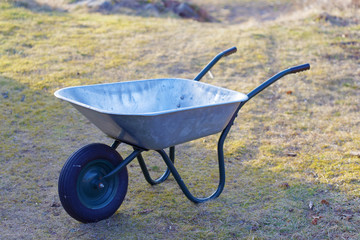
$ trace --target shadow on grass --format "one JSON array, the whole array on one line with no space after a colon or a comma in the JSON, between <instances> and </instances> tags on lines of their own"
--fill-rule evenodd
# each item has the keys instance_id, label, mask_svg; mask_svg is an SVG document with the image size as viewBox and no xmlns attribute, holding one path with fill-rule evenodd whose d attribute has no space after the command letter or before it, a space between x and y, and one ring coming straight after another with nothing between
<instances>
[{"instance_id":1,"label":"shadow on grass","mask_svg":"<svg viewBox=\"0 0 360 240\"><path fill-rule=\"evenodd\" d=\"M171 188L170 195L160 186L130 189L126 200L115 215L109 219L98 223L80 226L77 234L71 236L116 238L140 238L149 237L154 239L171 237L182 238L202 238L211 237L220 239L256 237L266 239L270 236L277 239L309 239L329 237L334 238L340 235L357 238L358 224L358 199L348 199L345 194L326 184L316 184L309 182L301 182L286 175L272 172L267 169L239 164L228 164L228 178L225 190L218 199L202 204L194 204L187 200L178 187L172 188L176 184L171 177L164 185ZM188 183L191 177L183 170L184 181ZM205 187L196 182L194 187L200 188ZM207 177L203 175L199 177Z\"/></svg>"}]
</instances>

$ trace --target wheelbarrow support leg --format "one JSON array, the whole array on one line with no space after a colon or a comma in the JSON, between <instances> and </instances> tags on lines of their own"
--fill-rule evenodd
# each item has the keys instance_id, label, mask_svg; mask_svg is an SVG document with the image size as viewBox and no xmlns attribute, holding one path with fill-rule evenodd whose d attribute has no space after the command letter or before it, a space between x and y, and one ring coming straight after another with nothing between
<instances>
[{"instance_id":1,"label":"wheelbarrow support leg","mask_svg":"<svg viewBox=\"0 0 360 240\"><path fill-rule=\"evenodd\" d=\"M111 147L111 148L115 149L122 143L118 140L115 140Z\"/></svg>"},{"instance_id":2,"label":"wheelbarrow support leg","mask_svg":"<svg viewBox=\"0 0 360 240\"><path fill-rule=\"evenodd\" d=\"M207 201L215 198L219 196L223 190L225 185L225 169L223 149L223 145L226 137L230 129L232 124L229 124L224 130L221 135L218 144L218 154L219 176L219 182L217 190L214 193L207 197L203 198L198 198L192 195L180 176L173 163L169 157L165 152L164 150L158 150L159 153L163 158L166 164L173 175L179 186L188 199L195 203L199 203Z\"/></svg>"},{"instance_id":3,"label":"wheelbarrow support leg","mask_svg":"<svg viewBox=\"0 0 360 240\"><path fill-rule=\"evenodd\" d=\"M170 175L170 171L169 168L167 168L163 175L157 179L155 180L152 179L146 165L144 160L141 154L140 153L137 157L138 161L143 173L146 180L149 184L154 185L164 182L168 177ZM173 146L174 147L170 147L170 159L173 164L175 160L175 147Z\"/></svg>"}]
</instances>

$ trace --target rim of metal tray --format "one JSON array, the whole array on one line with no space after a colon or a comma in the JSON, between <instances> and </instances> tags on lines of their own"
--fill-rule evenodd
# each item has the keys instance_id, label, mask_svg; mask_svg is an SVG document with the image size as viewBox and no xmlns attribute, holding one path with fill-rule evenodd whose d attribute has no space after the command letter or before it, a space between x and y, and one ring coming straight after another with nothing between
<instances>
[{"instance_id":1,"label":"rim of metal tray","mask_svg":"<svg viewBox=\"0 0 360 240\"><path fill-rule=\"evenodd\" d=\"M83 85L79 86L67 87L57 90L54 94L57 98L61 99L70 103L105 114L121 116L140 116L147 117L158 116L158 115L174 113L179 111L183 111L195 109L212 107L244 102L248 100L248 96L246 94L229 89L201 82L195 82L198 84L210 86L216 88L230 92L235 93L241 96L242 98L237 100L205 105L200 105L192 107L184 107L180 108L161 111L152 112L144 113L120 113L109 111L104 110L91 106L69 98L65 97L60 94L63 91L67 89L80 88L88 86L112 85L124 83L141 82L148 81L165 80L167 79L185 81L190 81L194 82L196 81L190 79L174 78L159 78L157 79L149 79L129 81L122 82L108 83L101 84Z\"/></svg>"}]
</instances>

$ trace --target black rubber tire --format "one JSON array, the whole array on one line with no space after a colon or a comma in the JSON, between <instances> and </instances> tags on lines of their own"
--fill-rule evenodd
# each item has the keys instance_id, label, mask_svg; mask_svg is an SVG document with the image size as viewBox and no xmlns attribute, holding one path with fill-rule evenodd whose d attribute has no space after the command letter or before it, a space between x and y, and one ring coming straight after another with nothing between
<instances>
[{"instance_id":1,"label":"black rubber tire","mask_svg":"<svg viewBox=\"0 0 360 240\"><path fill-rule=\"evenodd\" d=\"M122 203L127 192L128 184L128 175L126 167L115 175L107 180L105 180L105 187L101 188L96 188L89 184L90 181L86 182L89 176L95 171L97 176L96 179L100 178L108 173L118 165L123 160L116 150L106 145L97 143L85 146L72 154L65 163L60 174L58 184L58 191L61 203L63 207L70 216L79 221L85 223L96 222L110 217L115 213ZM87 189L81 189L87 187L91 194L86 195ZM95 180L91 179L93 184Z\"/></svg>"}]
</instances>

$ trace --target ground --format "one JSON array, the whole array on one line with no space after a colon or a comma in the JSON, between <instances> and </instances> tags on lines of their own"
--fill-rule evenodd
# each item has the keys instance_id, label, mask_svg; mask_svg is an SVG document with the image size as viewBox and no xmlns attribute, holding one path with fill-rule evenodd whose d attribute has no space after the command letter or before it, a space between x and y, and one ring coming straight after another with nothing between
<instances>
[{"instance_id":1,"label":"ground","mask_svg":"<svg viewBox=\"0 0 360 240\"><path fill-rule=\"evenodd\" d=\"M322 1L278 1L238 1L196 0L192 1L207 10L219 22L205 23L183 19L170 15L151 17L131 13L115 14L88 13L82 9L63 11L70 1L51 1L28 4L11 1L0 1L0 118L1 122L0 147L0 225L1 239L203 239L359 239L360 213L359 203L360 109L360 31L358 1L344 2L341 6L335 1L322 6ZM202 204L192 204L182 193L171 175L163 185L151 186L146 183L136 162L129 164L129 191L122 206L111 218L94 224L82 224L72 219L62 208L57 193L57 180L62 167L71 153L88 143L99 142L111 145L112 141L103 134L70 105L55 98L52 94L58 89L68 86L164 77L193 78L206 63L219 52L235 45L239 52L222 60L212 70L213 78L207 75L201 80L207 83L247 93L277 72L288 67L309 62L312 70L283 78L250 101L243 107L225 143L226 183L224 191L218 199ZM184 180L195 194L201 196L211 193L217 183L216 146L218 134L177 146L176 165ZM151 151L144 154L153 175L160 175L164 167L157 154ZM122 144L117 150L125 157L132 149Z\"/></svg>"}]
</instances>

